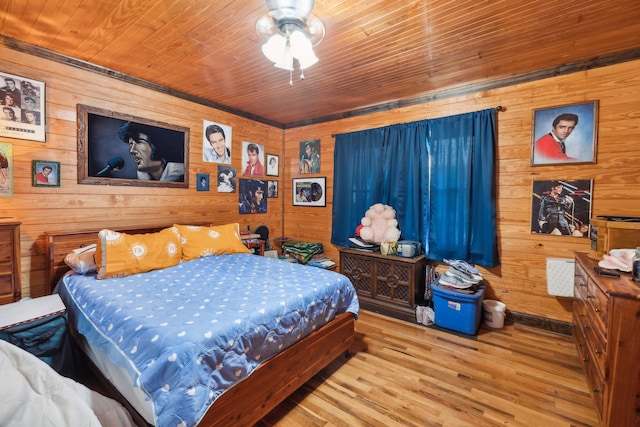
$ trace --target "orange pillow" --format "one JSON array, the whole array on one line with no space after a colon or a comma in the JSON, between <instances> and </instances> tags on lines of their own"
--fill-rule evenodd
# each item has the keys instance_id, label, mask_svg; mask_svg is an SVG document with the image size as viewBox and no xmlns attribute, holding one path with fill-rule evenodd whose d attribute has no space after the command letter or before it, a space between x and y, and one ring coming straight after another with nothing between
<instances>
[{"instance_id":1,"label":"orange pillow","mask_svg":"<svg viewBox=\"0 0 640 427\"><path fill-rule=\"evenodd\" d=\"M216 226L202 226L174 225L179 231L181 237L182 253L182 259L186 261L204 256L239 253L252 253L241 241L238 222L224 225Z\"/></svg>"},{"instance_id":2,"label":"orange pillow","mask_svg":"<svg viewBox=\"0 0 640 427\"><path fill-rule=\"evenodd\" d=\"M174 226L155 233L139 234L127 234L106 229L99 231L95 257L98 270L97 278L101 279L113 277L121 277L177 265L180 261L182 253L179 232Z\"/></svg>"}]
</instances>

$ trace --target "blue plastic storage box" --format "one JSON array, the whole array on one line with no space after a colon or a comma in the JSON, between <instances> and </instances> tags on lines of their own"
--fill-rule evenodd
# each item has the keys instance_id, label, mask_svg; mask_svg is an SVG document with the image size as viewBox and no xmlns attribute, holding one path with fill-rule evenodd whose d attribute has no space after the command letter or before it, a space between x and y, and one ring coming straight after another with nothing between
<instances>
[{"instance_id":1,"label":"blue plastic storage box","mask_svg":"<svg viewBox=\"0 0 640 427\"><path fill-rule=\"evenodd\" d=\"M431 286L435 317L435 324L438 326L471 335L475 335L477 333L480 323L482 311L482 302L484 298L485 286L483 282L475 294L467 294L442 288L438 286L436 280Z\"/></svg>"}]
</instances>

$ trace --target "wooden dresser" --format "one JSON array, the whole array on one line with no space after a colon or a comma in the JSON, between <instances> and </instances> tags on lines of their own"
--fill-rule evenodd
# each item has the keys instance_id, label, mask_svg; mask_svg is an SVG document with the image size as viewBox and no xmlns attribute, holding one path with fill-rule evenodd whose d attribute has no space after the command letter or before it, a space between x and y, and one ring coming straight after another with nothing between
<instances>
[{"instance_id":1,"label":"wooden dresser","mask_svg":"<svg viewBox=\"0 0 640 427\"><path fill-rule=\"evenodd\" d=\"M577 253L576 257L574 291L573 324L573 334L588 384L591 390L602 427L640 426L640 284L633 282L628 273L621 273L621 278L611 278L598 275L593 269L597 262L584 253Z\"/></svg>"},{"instance_id":2,"label":"wooden dresser","mask_svg":"<svg viewBox=\"0 0 640 427\"><path fill-rule=\"evenodd\" d=\"M340 253L340 272L348 277L356 288L361 308L409 321L415 321L415 305L424 301L426 259L424 255L410 258L366 252L353 249L341 248Z\"/></svg>"},{"instance_id":3,"label":"wooden dresser","mask_svg":"<svg viewBox=\"0 0 640 427\"><path fill-rule=\"evenodd\" d=\"M13 303L21 298L21 275L20 259L21 254L20 247L20 222L0 219L0 304Z\"/></svg>"}]
</instances>

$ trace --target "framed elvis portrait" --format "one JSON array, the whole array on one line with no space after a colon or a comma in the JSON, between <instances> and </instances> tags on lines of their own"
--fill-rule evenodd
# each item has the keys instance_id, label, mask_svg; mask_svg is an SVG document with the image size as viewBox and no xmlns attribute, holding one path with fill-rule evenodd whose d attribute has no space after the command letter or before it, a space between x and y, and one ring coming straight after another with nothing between
<instances>
[{"instance_id":1,"label":"framed elvis portrait","mask_svg":"<svg viewBox=\"0 0 640 427\"><path fill-rule=\"evenodd\" d=\"M13 197L13 146L9 143L0 142L0 197Z\"/></svg>"},{"instance_id":2,"label":"framed elvis portrait","mask_svg":"<svg viewBox=\"0 0 640 427\"><path fill-rule=\"evenodd\" d=\"M51 187L60 187L60 162L37 160L32 160L32 168L33 186L36 187L40 186Z\"/></svg>"},{"instance_id":3,"label":"framed elvis portrait","mask_svg":"<svg viewBox=\"0 0 640 427\"><path fill-rule=\"evenodd\" d=\"M308 140L300 142L300 165L299 170L300 174L320 173L320 139L316 139L314 140Z\"/></svg>"},{"instance_id":4,"label":"framed elvis portrait","mask_svg":"<svg viewBox=\"0 0 640 427\"><path fill-rule=\"evenodd\" d=\"M598 112L598 101L590 101L590 102L533 110L533 121L531 155L531 166L566 164L596 163Z\"/></svg>"},{"instance_id":5,"label":"framed elvis portrait","mask_svg":"<svg viewBox=\"0 0 640 427\"><path fill-rule=\"evenodd\" d=\"M174 125L84 105L78 105L78 184L96 184L188 188L189 128Z\"/></svg>"},{"instance_id":6,"label":"framed elvis portrait","mask_svg":"<svg viewBox=\"0 0 640 427\"><path fill-rule=\"evenodd\" d=\"M561 236L588 237L590 233L590 226L593 180L587 179L570 180L549 180L533 181L532 189L531 234L544 234Z\"/></svg>"},{"instance_id":7,"label":"framed elvis portrait","mask_svg":"<svg viewBox=\"0 0 640 427\"><path fill-rule=\"evenodd\" d=\"M270 154L266 154L266 175L269 176L278 176L279 166L279 156L277 155Z\"/></svg>"},{"instance_id":8,"label":"framed elvis portrait","mask_svg":"<svg viewBox=\"0 0 640 427\"><path fill-rule=\"evenodd\" d=\"M307 206L326 207L326 177L315 177L313 178L297 178L293 179L293 206Z\"/></svg>"},{"instance_id":9,"label":"framed elvis portrait","mask_svg":"<svg viewBox=\"0 0 640 427\"><path fill-rule=\"evenodd\" d=\"M0 117L0 136L44 142L46 134L45 129L45 86L43 82L10 74L0 71L0 103L2 110Z\"/></svg>"}]
</instances>

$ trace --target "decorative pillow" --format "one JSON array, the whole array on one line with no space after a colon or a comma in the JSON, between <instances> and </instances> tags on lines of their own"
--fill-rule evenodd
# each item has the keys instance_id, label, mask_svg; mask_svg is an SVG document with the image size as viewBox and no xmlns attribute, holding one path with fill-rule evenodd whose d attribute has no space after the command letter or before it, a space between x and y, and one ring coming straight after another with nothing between
<instances>
[{"instance_id":1,"label":"decorative pillow","mask_svg":"<svg viewBox=\"0 0 640 427\"><path fill-rule=\"evenodd\" d=\"M81 248L75 249L65 256L64 263L76 273L84 275L96 272L97 268L95 260L96 244L92 244Z\"/></svg>"},{"instance_id":2,"label":"decorative pillow","mask_svg":"<svg viewBox=\"0 0 640 427\"><path fill-rule=\"evenodd\" d=\"M128 234L105 229L99 232L95 259L98 269L98 279L114 277L121 277L177 265L180 261L182 253L179 232L174 226L155 233L139 234Z\"/></svg>"},{"instance_id":3,"label":"decorative pillow","mask_svg":"<svg viewBox=\"0 0 640 427\"><path fill-rule=\"evenodd\" d=\"M179 231L181 237L182 251L182 259L186 261L205 256L239 253L252 253L241 241L238 222L224 225L216 226L202 226L174 225Z\"/></svg>"}]
</instances>

